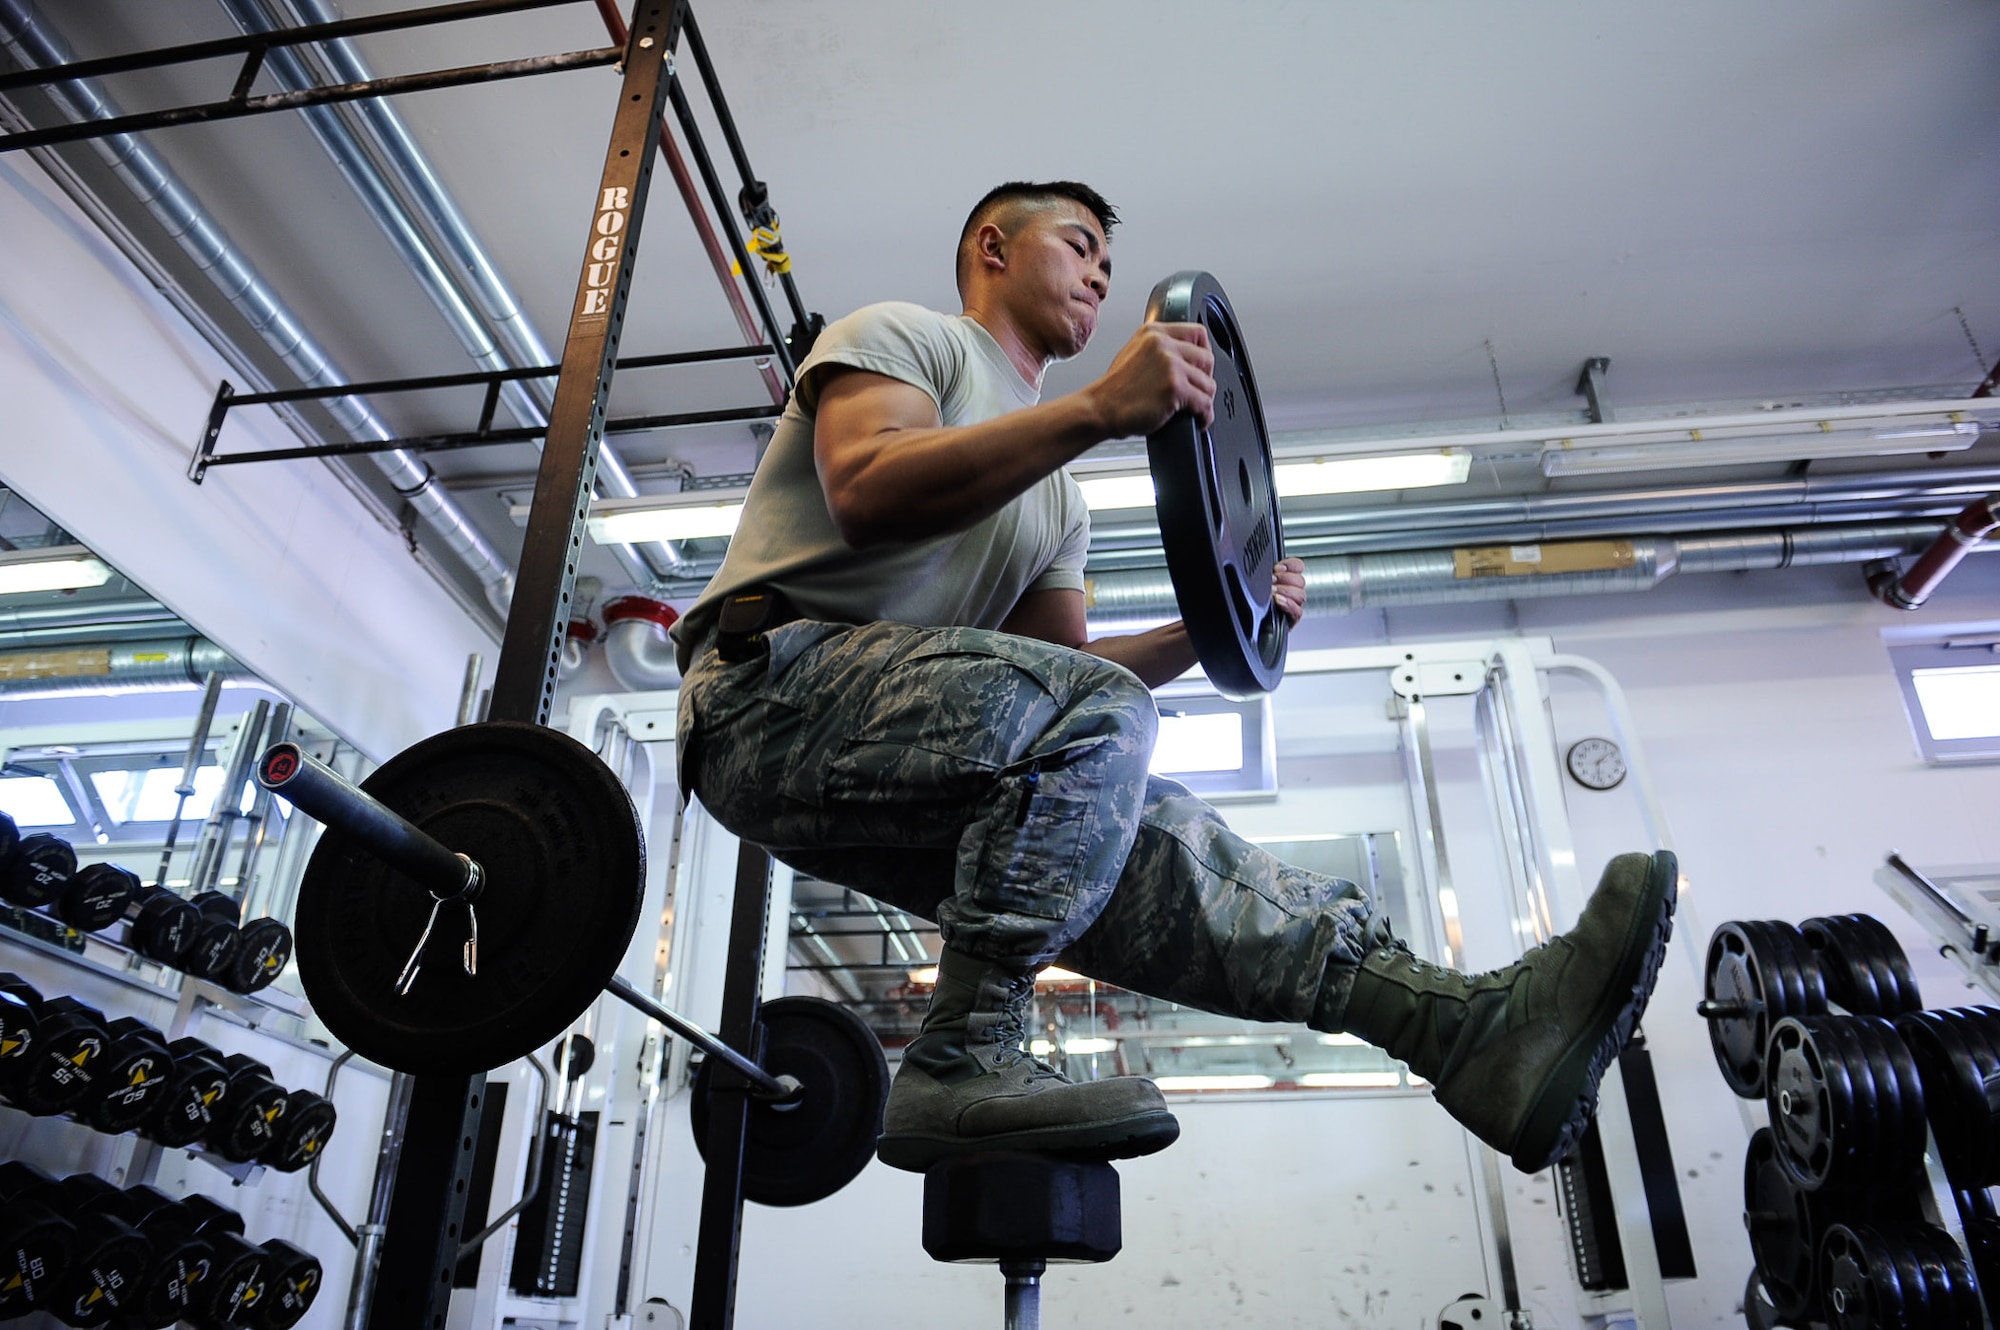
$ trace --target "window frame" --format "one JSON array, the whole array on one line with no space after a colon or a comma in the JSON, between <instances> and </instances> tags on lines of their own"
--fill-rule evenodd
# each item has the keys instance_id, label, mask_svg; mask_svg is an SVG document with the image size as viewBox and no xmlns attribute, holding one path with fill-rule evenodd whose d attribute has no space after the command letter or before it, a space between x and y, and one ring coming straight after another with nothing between
<instances>
[{"instance_id":1,"label":"window frame","mask_svg":"<svg viewBox=\"0 0 2000 1330\"><path fill-rule=\"evenodd\" d=\"M1893 641L1886 643L1917 749L1927 764L1945 766L2000 762L2000 735L1941 740L1932 737L1915 680L1916 671L1990 665L2000 668L2000 633L1987 632L1944 636L1915 641Z\"/></svg>"}]
</instances>

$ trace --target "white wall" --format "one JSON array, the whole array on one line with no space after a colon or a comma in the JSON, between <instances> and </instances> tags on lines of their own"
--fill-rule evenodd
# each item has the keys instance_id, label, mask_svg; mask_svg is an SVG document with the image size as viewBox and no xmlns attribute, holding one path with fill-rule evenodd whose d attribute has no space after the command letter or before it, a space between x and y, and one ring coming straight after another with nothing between
<instances>
[{"instance_id":1,"label":"white wall","mask_svg":"<svg viewBox=\"0 0 2000 1330\"><path fill-rule=\"evenodd\" d=\"M0 163L0 236L6 236L7 261L0 264L0 478L306 709L379 760L452 722L467 652L492 652L492 642L323 463L279 463L217 469L197 488L184 475L219 381L230 375L221 359L31 162L17 155ZM234 411L224 438L232 448L290 446L298 441L267 409Z\"/></svg>"}]
</instances>

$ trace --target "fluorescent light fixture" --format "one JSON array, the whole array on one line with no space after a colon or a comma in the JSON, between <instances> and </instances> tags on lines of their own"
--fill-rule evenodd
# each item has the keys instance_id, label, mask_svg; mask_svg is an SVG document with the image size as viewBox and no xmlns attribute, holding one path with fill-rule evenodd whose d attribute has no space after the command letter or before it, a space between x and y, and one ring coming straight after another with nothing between
<instances>
[{"instance_id":1,"label":"fluorescent light fixture","mask_svg":"<svg viewBox=\"0 0 2000 1330\"><path fill-rule=\"evenodd\" d=\"M72 590L101 586L112 577L111 569L82 546L71 545L57 548L16 552L0 556L0 595Z\"/></svg>"},{"instance_id":2,"label":"fluorescent light fixture","mask_svg":"<svg viewBox=\"0 0 2000 1330\"><path fill-rule=\"evenodd\" d=\"M1313 1088L1371 1089L1378 1088L1398 1088L1403 1083L1401 1073L1390 1071L1308 1073L1297 1078L1300 1087Z\"/></svg>"},{"instance_id":3,"label":"fluorescent light fixture","mask_svg":"<svg viewBox=\"0 0 2000 1330\"><path fill-rule=\"evenodd\" d=\"M1056 984L1086 981L1086 977L1059 966L1048 966L1037 974L1037 984ZM933 965L911 969L908 973L910 983L920 986L934 986L938 980L938 966Z\"/></svg>"},{"instance_id":4,"label":"fluorescent light fixture","mask_svg":"<svg viewBox=\"0 0 2000 1330\"><path fill-rule=\"evenodd\" d=\"M1436 449L1420 452L1279 462L1273 470L1279 497L1407 489L1462 483L1469 474L1471 453L1457 449ZM1104 474L1077 478L1088 508L1102 510L1150 508L1156 503L1151 474Z\"/></svg>"},{"instance_id":5,"label":"fluorescent light fixture","mask_svg":"<svg viewBox=\"0 0 2000 1330\"><path fill-rule=\"evenodd\" d=\"M592 539L601 545L727 537L735 532L744 507L741 501L719 503L696 496L674 495L671 502L646 501L646 506L612 508L605 502L594 504L586 520Z\"/></svg>"},{"instance_id":6,"label":"fluorescent light fixture","mask_svg":"<svg viewBox=\"0 0 2000 1330\"><path fill-rule=\"evenodd\" d=\"M1153 507L1155 503L1155 493L1150 473L1134 475L1114 475L1080 478L1077 483L1090 510L1106 510Z\"/></svg>"},{"instance_id":7,"label":"fluorescent light fixture","mask_svg":"<svg viewBox=\"0 0 2000 1330\"><path fill-rule=\"evenodd\" d=\"M1156 1086L1163 1092L1184 1091L1220 1091L1265 1089L1274 1085L1274 1079L1270 1075L1248 1074L1213 1074L1199 1075L1161 1076L1154 1078Z\"/></svg>"},{"instance_id":8,"label":"fluorescent light fixture","mask_svg":"<svg viewBox=\"0 0 2000 1330\"><path fill-rule=\"evenodd\" d=\"M1028 1050L1032 1057L1045 1058L1054 1050L1051 1042L1045 1038L1036 1038L1030 1041Z\"/></svg>"},{"instance_id":9,"label":"fluorescent light fixture","mask_svg":"<svg viewBox=\"0 0 2000 1330\"><path fill-rule=\"evenodd\" d=\"M1962 667L1913 669L1909 674L1921 706L1925 724L1933 740L1973 739L2000 736L2000 666L1970 666Z\"/></svg>"},{"instance_id":10,"label":"fluorescent light fixture","mask_svg":"<svg viewBox=\"0 0 2000 1330\"><path fill-rule=\"evenodd\" d=\"M935 986L939 975L938 967L933 965L910 970L908 974L909 981L913 984L921 986Z\"/></svg>"},{"instance_id":11,"label":"fluorescent light fixture","mask_svg":"<svg viewBox=\"0 0 2000 1330\"><path fill-rule=\"evenodd\" d=\"M1471 453L1457 449L1441 449L1427 452L1319 459L1279 463L1274 467L1277 492L1281 498L1326 494L1412 489L1464 483L1469 474Z\"/></svg>"},{"instance_id":12,"label":"fluorescent light fixture","mask_svg":"<svg viewBox=\"0 0 2000 1330\"><path fill-rule=\"evenodd\" d=\"M1080 1056L1108 1053L1116 1049L1118 1043L1115 1039L1100 1037L1077 1037L1064 1040L1063 1050L1067 1055Z\"/></svg>"},{"instance_id":13,"label":"fluorescent light fixture","mask_svg":"<svg viewBox=\"0 0 2000 1330\"><path fill-rule=\"evenodd\" d=\"M1722 465L1740 465L1844 457L1959 451L1972 447L1980 437L1980 425L1971 422L1899 423L1875 429L1834 427L1831 421L1820 421L1818 432L1800 432L1794 426L1778 433L1693 427L1607 441L1558 439L1545 442L1540 469L1549 477Z\"/></svg>"}]
</instances>

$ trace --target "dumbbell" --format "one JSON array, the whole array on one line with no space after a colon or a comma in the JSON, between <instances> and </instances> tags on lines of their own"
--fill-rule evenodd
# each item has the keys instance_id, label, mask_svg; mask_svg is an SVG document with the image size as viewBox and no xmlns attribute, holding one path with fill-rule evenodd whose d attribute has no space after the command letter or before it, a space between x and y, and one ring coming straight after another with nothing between
<instances>
[{"instance_id":1,"label":"dumbbell","mask_svg":"<svg viewBox=\"0 0 2000 1330\"><path fill-rule=\"evenodd\" d=\"M194 953L195 963L187 966L188 971L245 995L265 987L281 973L293 954L291 929L275 918L265 917L242 924L239 903L223 893L211 891L195 896L192 902L207 921L199 930ZM233 935L233 946L220 941L225 934Z\"/></svg>"},{"instance_id":2,"label":"dumbbell","mask_svg":"<svg viewBox=\"0 0 2000 1330\"><path fill-rule=\"evenodd\" d=\"M162 1145L175 1149L190 1146L201 1140L214 1126L226 1099L230 1077L220 1052L198 1039L184 1036L168 1045L171 1058L168 1083L160 1095L156 1114L145 1127L146 1134Z\"/></svg>"},{"instance_id":3,"label":"dumbbell","mask_svg":"<svg viewBox=\"0 0 2000 1330\"><path fill-rule=\"evenodd\" d=\"M46 1174L21 1162L0 1163L0 1195L8 1198L10 1208L21 1200L36 1201L71 1218L78 1238L67 1266L57 1269L42 1307L72 1327L86 1328L102 1325L136 1308L138 1293L152 1259L152 1245L136 1228L110 1211L105 1202L106 1189L115 1195L116 1190L85 1174L57 1183Z\"/></svg>"},{"instance_id":4,"label":"dumbbell","mask_svg":"<svg viewBox=\"0 0 2000 1330\"><path fill-rule=\"evenodd\" d=\"M55 902L77 871L75 854L69 843L53 835L37 833L22 838L0 877L0 897L13 904L29 908L38 908Z\"/></svg>"},{"instance_id":5,"label":"dumbbell","mask_svg":"<svg viewBox=\"0 0 2000 1330\"><path fill-rule=\"evenodd\" d=\"M113 1135L137 1129L154 1116L171 1082L172 1057L163 1034L133 1017L113 1019L106 1027L107 1046L95 1069L93 1088L78 1111L78 1116L94 1129Z\"/></svg>"},{"instance_id":6,"label":"dumbbell","mask_svg":"<svg viewBox=\"0 0 2000 1330\"><path fill-rule=\"evenodd\" d=\"M221 892L203 892L190 901L201 917L194 930L194 940L181 961L181 968L189 975L226 985L224 977L229 971L241 946L238 909L235 902Z\"/></svg>"},{"instance_id":7,"label":"dumbbell","mask_svg":"<svg viewBox=\"0 0 2000 1330\"><path fill-rule=\"evenodd\" d=\"M323 1279L323 1268L318 1258L281 1239L268 1239L261 1246L269 1259L264 1292L256 1307L255 1325L260 1330L289 1330L305 1315L318 1295Z\"/></svg>"},{"instance_id":8,"label":"dumbbell","mask_svg":"<svg viewBox=\"0 0 2000 1330\"><path fill-rule=\"evenodd\" d=\"M289 1092L284 1113L273 1125L272 1138L258 1157L258 1161L279 1172L295 1172L310 1166L323 1151L329 1141L337 1123L336 1107L324 1096L309 1090L296 1089Z\"/></svg>"},{"instance_id":9,"label":"dumbbell","mask_svg":"<svg viewBox=\"0 0 2000 1330\"><path fill-rule=\"evenodd\" d=\"M268 1289L273 1258L264 1247L250 1243L238 1232L221 1231L212 1236L215 1254L207 1284L208 1290L201 1307L192 1319L203 1330L222 1330L235 1327L255 1327Z\"/></svg>"},{"instance_id":10,"label":"dumbbell","mask_svg":"<svg viewBox=\"0 0 2000 1330\"><path fill-rule=\"evenodd\" d=\"M124 913L127 923L124 938L126 945L141 955L171 967L180 967L195 942L202 915L192 902L163 887L142 884Z\"/></svg>"},{"instance_id":11,"label":"dumbbell","mask_svg":"<svg viewBox=\"0 0 2000 1330\"><path fill-rule=\"evenodd\" d=\"M94 932L107 927L122 918L141 885L137 875L116 864L100 863L87 866L75 872L59 891L51 911L65 923L81 932Z\"/></svg>"},{"instance_id":12,"label":"dumbbell","mask_svg":"<svg viewBox=\"0 0 2000 1330\"><path fill-rule=\"evenodd\" d=\"M96 1077L97 1064L110 1042L100 1013L69 997L46 999L16 975L0 973L0 990L21 1001L32 1014L36 1026L33 1044L20 1056L0 1060L0 1094L28 1113L44 1116L65 1112L77 1106L90 1091Z\"/></svg>"},{"instance_id":13,"label":"dumbbell","mask_svg":"<svg viewBox=\"0 0 2000 1330\"><path fill-rule=\"evenodd\" d=\"M79 1239L75 1226L51 1205L31 1195L13 1195L9 1190L0 1192L0 1258L0 1320L10 1319L51 1304L57 1281L73 1267ZM7 1179L0 1176L0 1187L7 1186Z\"/></svg>"},{"instance_id":14,"label":"dumbbell","mask_svg":"<svg viewBox=\"0 0 2000 1330\"><path fill-rule=\"evenodd\" d=\"M289 1097L285 1089L274 1083L268 1066L240 1053L223 1058L229 1077L220 1112L216 1113L203 1140L209 1149L232 1162L245 1163L253 1160L270 1147L277 1136L277 1124L286 1114Z\"/></svg>"},{"instance_id":15,"label":"dumbbell","mask_svg":"<svg viewBox=\"0 0 2000 1330\"><path fill-rule=\"evenodd\" d=\"M39 995L32 1004L20 990L28 986L13 974L0 974L0 1062L26 1058L35 1040L37 1029L36 1009L39 1005ZM0 1080L4 1080L4 1068L0 1068Z\"/></svg>"},{"instance_id":16,"label":"dumbbell","mask_svg":"<svg viewBox=\"0 0 2000 1330\"><path fill-rule=\"evenodd\" d=\"M121 1315L120 1330L161 1330L200 1312L209 1287L206 1281L213 1264L214 1243L202 1230L203 1215L153 1187L141 1185L119 1191L114 1187L108 1209L135 1227L153 1246L153 1258L134 1297Z\"/></svg>"},{"instance_id":17,"label":"dumbbell","mask_svg":"<svg viewBox=\"0 0 2000 1330\"><path fill-rule=\"evenodd\" d=\"M0 877L4 877L18 848L21 837L17 825L9 815L0 811Z\"/></svg>"}]
</instances>

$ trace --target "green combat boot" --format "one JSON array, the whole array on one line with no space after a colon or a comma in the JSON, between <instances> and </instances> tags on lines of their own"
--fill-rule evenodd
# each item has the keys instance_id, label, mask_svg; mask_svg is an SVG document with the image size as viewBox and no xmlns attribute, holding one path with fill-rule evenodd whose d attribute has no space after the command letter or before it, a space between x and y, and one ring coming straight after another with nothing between
<instances>
[{"instance_id":1,"label":"green combat boot","mask_svg":"<svg viewBox=\"0 0 2000 1330\"><path fill-rule=\"evenodd\" d=\"M1540 1171L1568 1154L1592 1119L1602 1072L1623 1048L1647 1002L1671 931L1678 870L1673 854L1625 854L1611 861L1576 925L1501 970L1470 976L1417 959L1400 941L1374 950L1364 959L1338 1022L1399 1059L1434 1086L1435 1097L1455 1119L1526 1172Z\"/></svg>"},{"instance_id":2,"label":"green combat boot","mask_svg":"<svg viewBox=\"0 0 2000 1330\"><path fill-rule=\"evenodd\" d=\"M1033 995L1033 972L985 962L946 947L941 956L936 990L919 1034L906 1049L887 1101L877 1157L894 1168L922 1172L946 1159L976 1153L1011 1150L1099 1160L1135 1157L1164 1149L1178 1137L1179 1126L1155 1084L1133 1075L1076 1084L1022 1050L1027 1014Z\"/></svg>"}]
</instances>

